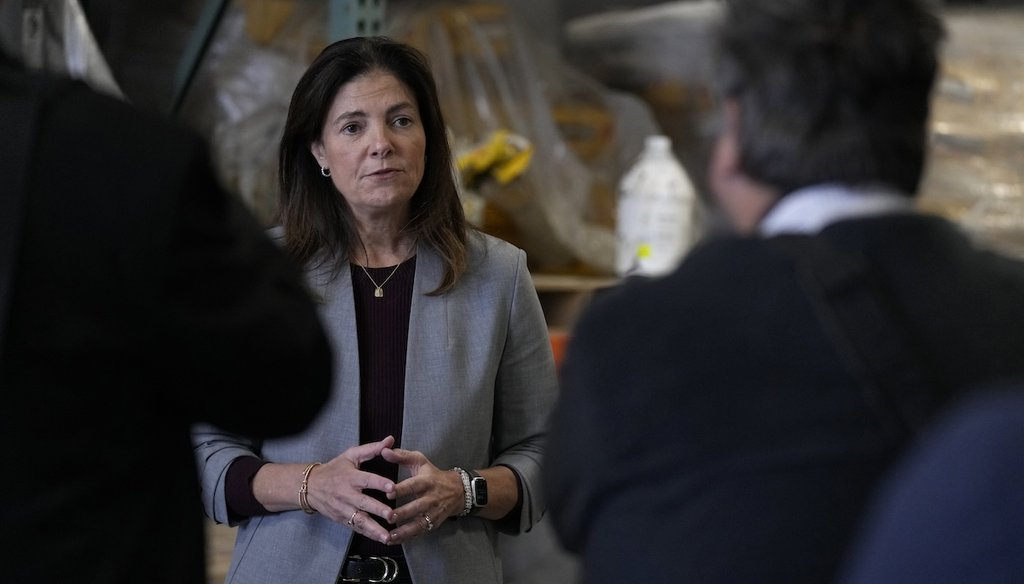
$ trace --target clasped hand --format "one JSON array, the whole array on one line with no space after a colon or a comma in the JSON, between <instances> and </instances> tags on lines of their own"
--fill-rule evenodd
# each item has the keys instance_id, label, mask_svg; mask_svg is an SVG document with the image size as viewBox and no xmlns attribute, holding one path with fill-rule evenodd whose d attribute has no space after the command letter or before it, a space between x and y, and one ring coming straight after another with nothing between
<instances>
[{"instance_id":1,"label":"clasped hand","mask_svg":"<svg viewBox=\"0 0 1024 584\"><path fill-rule=\"evenodd\" d=\"M439 528L443 522L463 509L464 491L460 477L455 472L439 470L421 452L393 448L395 437L389 436L383 440L350 448L332 460L317 467L308 480L308 498L312 506L321 514L373 540L390 545L398 545ZM397 483L379 475L361 470L360 465L378 456L408 470L411 476ZM399 506L393 509L385 503L365 494L369 489L384 493L388 500L400 502ZM393 527L390 531L375 520L372 516L381 518Z\"/></svg>"}]
</instances>

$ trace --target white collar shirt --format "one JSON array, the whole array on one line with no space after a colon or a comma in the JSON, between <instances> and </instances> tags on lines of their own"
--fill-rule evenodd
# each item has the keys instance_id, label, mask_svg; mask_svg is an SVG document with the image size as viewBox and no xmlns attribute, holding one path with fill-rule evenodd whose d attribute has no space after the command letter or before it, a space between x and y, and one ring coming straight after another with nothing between
<instances>
[{"instance_id":1,"label":"white collar shirt","mask_svg":"<svg viewBox=\"0 0 1024 584\"><path fill-rule=\"evenodd\" d=\"M758 227L758 232L763 238L786 234L816 234L832 223L844 220L913 212L913 203L911 199L895 190L886 186L854 187L837 184L823 184L800 189L782 197L764 217Z\"/></svg>"}]
</instances>

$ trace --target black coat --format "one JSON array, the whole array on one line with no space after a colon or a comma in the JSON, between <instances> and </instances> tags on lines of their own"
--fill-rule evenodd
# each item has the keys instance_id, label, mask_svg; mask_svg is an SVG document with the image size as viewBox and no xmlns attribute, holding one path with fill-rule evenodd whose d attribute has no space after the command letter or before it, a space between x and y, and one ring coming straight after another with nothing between
<instances>
[{"instance_id":1,"label":"black coat","mask_svg":"<svg viewBox=\"0 0 1024 584\"><path fill-rule=\"evenodd\" d=\"M675 273L657 281L627 283L595 301L575 328L562 369L562 393L553 418L546 460L545 488L553 524L564 545L582 555L585 582L741 582L818 583L830 581L876 480L906 444L907 435L896 433L883 421L818 319L790 255L769 239L731 238L709 242L693 250ZM923 216L903 215L839 222L821 233L838 249L858 251L875 272L886 302L892 307L937 385L933 397L936 406L974 384L1024 375L1024 268L1021 263L974 250L947 221Z\"/></svg>"},{"instance_id":2,"label":"black coat","mask_svg":"<svg viewBox=\"0 0 1024 584\"><path fill-rule=\"evenodd\" d=\"M1020 459L1024 448L1024 383L993 387L991 392L976 392L948 409L900 460L880 485L837 582L844 584L978 584L1020 582L1024 574L1024 490L1024 466Z\"/></svg>"},{"instance_id":3,"label":"black coat","mask_svg":"<svg viewBox=\"0 0 1024 584\"><path fill-rule=\"evenodd\" d=\"M217 186L204 144L189 131L91 91L82 84L44 81L4 66L0 72L0 96L51 94L41 107L30 159L24 217L0 369L0 443L4 448L0 503L0 581L14 582L204 582L203 521L189 431L192 424L202 420L237 432L281 435L303 429L327 399L331 367L328 343L298 270L269 239L241 202ZM0 133L6 134L13 120L1 119Z\"/></svg>"}]
</instances>

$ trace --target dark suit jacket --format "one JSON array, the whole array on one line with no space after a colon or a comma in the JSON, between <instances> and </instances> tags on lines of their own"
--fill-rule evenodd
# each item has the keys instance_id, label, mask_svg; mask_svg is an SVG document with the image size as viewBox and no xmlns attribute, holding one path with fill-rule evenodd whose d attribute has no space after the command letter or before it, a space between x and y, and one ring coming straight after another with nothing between
<instances>
[{"instance_id":1,"label":"dark suit jacket","mask_svg":"<svg viewBox=\"0 0 1024 584\"><path fill-rule=\"evenodd\" d=\"M1024 581L1024 401L1024 382L972 396L940 418L887 476L871 506L842 573L842 584L986 584Z\"/></svg>"},{"instance_id":2,"label":"dark suit jacket","mask_svg":"<svg viewBox=\"0 0 1024 584\"><path fill-rule=\"evenodd\" d=\"M3 96L53 94L41 108L30 165L23 231L0 370L0 444L4 444L4 477L0 484L0 576L4 582L205 582L202 514L188 431L194 422L207 421L242 432L279 435L303 429L327 398L331 360L327 339L297 270L240 204L217 186L202 142L185 130L94 93L81 84L55 85L3 66L0 75Z\"/></svg>"},{"instance_id":3,"label":"dark suit jacket","mask_svg":"<svg viewBox=\"0 0 1024 584\"><path fill-rule=\"evenodd\" d=\"M545 469L550 514L563 544L582 555L586 582L828 582L876 480L906 442L878 418L865 392L818 321L797 276L793 258L768 239L720 239L695 248L675 273L657 281L628 283L594 302L574 331L562 370L562 393L553 418ZM886 296L936 378L951 390L1024 373L1024 266L974 249L945 221L915 214L839 222L821 233L839 249L860 251L876 272Z\"/></svg>"}]
</instances>

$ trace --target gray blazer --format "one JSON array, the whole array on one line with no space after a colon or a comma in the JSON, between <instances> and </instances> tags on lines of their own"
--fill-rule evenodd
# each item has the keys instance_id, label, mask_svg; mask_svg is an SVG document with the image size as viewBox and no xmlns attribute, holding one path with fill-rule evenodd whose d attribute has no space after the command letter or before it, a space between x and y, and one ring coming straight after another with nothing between
<instances>
[{"instance_id":1,"label":"gray blazer","mask_svg":"<svg viewBox=\"0 0 1024 584\"><path fill-rule=\"evenodd\" d=\"M549 412L557 395L557 379L545 321L522 250L485 234L469 236L469 267L455 289L442 296L426 296L440 283L444 265L430 246L419 244L409 330L402 448L421 451L438 467L484 468L500 463L514 468L522 479L523 501L518 530L528 531L545 511L539 475ZM316 420L304 433L291 438L259 441L225 433L210 427L196 429L195 446L205 513L219 523L229 523L224 494L225 471L236 456L255 455L269 461L294 463L330 460L359 441L359 363L352 286L346 270L332 281L326 269L310 273L310 286L323 297L322 314L332 342L335 367L332 396ZM245 584L299 582L306 584L334 584L353 534L346 526L298 510L254 517L240 524L227 582ZM497 534L494 522L474 517L448 520L433 533L403 545L407 561L416 583L477 584L502 582L502 570L496 551Z\"/></svg>"}]
</instances>

